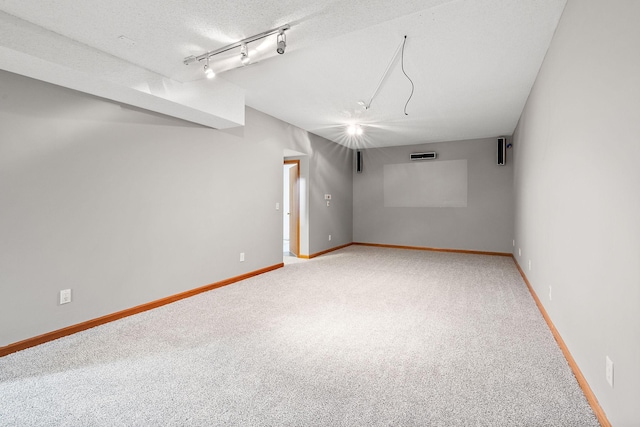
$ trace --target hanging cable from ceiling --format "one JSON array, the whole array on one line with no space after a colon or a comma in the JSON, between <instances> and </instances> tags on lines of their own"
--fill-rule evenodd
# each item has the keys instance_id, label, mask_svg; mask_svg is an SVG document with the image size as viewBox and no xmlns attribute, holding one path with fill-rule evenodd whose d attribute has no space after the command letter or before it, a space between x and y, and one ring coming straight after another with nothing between
<instances>
[{"instance_id":1,"label":"hanging cable from ceiling","mask_svg":"<svg viewBox=\"0 0 640 427\"><path fill-rule=\"evenodd\" d=\"M405 71L404 62L404 55L407 36L405 35L402 41L397 47L395 52L377 85L367 104L365 101L358 101L359 105L366 110L370 109L374 99L378 94L383 84L387 78L396 62L398 55L401 54L401 68L403 73L411 84L411 92L404 106L404 114L408 116L407 107L414 93L415 86L413 81ZM360 136L364 133L362 127L356 123L352 123L346 127L347 134L350 136Z\"/></svg>"},{"instance_id":2,"label":"hanging cable from ceiling","mask_svg":"<svg viewBox=\"0 0 640 427\"><path fill-rule=\"evenodd\" d=\"M411 92L405 104L404 109L404 114L408 116L407 110L407 106L411 99L413 95L415 86L412 80L408 75L405 70L404 63L404 56L405 46L407 37L405 34L402 48L401 63L401 67L404 74L410 82L411 84Z\"/></svg>"},{"instance_id":3,"label":"hanging cable from ceiling","mask_svg":"<svg viewBox=\"0 0 640 427\"><path fill-rule=\"evenodd\" d=\"M414 91L414 84L411 78L407 74L404 67L404 53L406 42L407 36L405 35L403 40L398 46L392 58L384 72L373 94L367 104L363 101L358 101L358 104L366 110L370 109L374 99L378 94L384 82L390 73L394 64L395 64L398 54L401 54L401 65L402 71L407 78L410 82L412 87L411 89L411 93L404 107L404 114L408 115L406 110L407 106L413 95Z\"/></svg>"}]
</instances>

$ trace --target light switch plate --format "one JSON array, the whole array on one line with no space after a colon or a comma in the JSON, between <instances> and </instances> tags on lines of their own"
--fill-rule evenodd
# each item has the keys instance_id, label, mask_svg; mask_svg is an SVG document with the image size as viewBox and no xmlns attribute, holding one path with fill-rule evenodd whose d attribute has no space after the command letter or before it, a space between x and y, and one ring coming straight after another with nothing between
<instances>
[{"instance_id":1,"label":"light switch plate","mask_svg":"<svg viewBox=\"0 0 640 427\"><path fill-rule=\"evenodd\" d=\"M66 290L61 290L59 294L59 303L60 305L70 303L71 301L71 289L64 289Z\"/></svg>"}]
</instances>

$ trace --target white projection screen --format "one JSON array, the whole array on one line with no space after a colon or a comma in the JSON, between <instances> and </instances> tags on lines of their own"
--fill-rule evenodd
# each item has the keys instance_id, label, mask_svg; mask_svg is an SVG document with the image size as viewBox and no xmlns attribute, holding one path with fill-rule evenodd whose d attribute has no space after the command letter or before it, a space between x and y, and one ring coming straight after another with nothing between
<instances>
[{"instance_id":1,"label":"white projection screen","mask_svg":"<svg viewBox=\"0 0 640 427\"><path fill-rule=\"evenodd\" d=\"M416 163L388 164L384 165L384 207L467 207L467 159L463 160L439 161L427 161Z\"/></svg>"}]
</instances>

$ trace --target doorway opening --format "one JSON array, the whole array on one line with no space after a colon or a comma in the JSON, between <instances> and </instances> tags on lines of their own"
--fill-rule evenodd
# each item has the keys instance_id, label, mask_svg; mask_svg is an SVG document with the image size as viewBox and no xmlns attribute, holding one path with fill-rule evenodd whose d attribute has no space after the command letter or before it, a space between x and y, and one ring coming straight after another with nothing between
<instances>
[{"instance_id":1,"label":"doorway opening","mask_svg":"<svg viewBox=\"0 0 640 427\"><path fill-rule=\"evenodd\" d=\"M283 255L298 257L300 253L300 203L299 190L300 160L284 160L283 181Z\"/></svg>"}]
</instances>

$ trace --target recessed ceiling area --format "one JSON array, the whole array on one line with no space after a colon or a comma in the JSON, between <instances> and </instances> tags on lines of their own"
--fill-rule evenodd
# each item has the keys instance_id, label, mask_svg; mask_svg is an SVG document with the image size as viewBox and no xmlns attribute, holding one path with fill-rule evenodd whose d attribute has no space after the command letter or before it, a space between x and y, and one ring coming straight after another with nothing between
<instances>
[{"instance_id":1,"label":"recessed ceiling area","mask_svg":"<svg viewBox=\"0 0 640 427\"><path fill-rule=\"evenodd\" d=\"M400 2L352 0L300 0L235 2L198 0L186 3L149 0L108 2L63 0L57 2L4 0L0 4L0 68L216 128L226 128L244 125L244 104L333 141L353 148L391 146L512 135L567 0L417 0ZM232 62L239 62L239 51L226 54L224 66L212 56L211 65L223 68L214 79L206 79L202 63L183 64L184 57L208 52L261 32L288 24L286 54L275 53L275 35L261 42L260 58L247 67ZM363 135L349 135L346 131L351 124L360 124ZM380 83L379 89L368 110L357 103L369 101ZM391 61L406 35L405 49Z\"/></svg>"}]
</instances>

